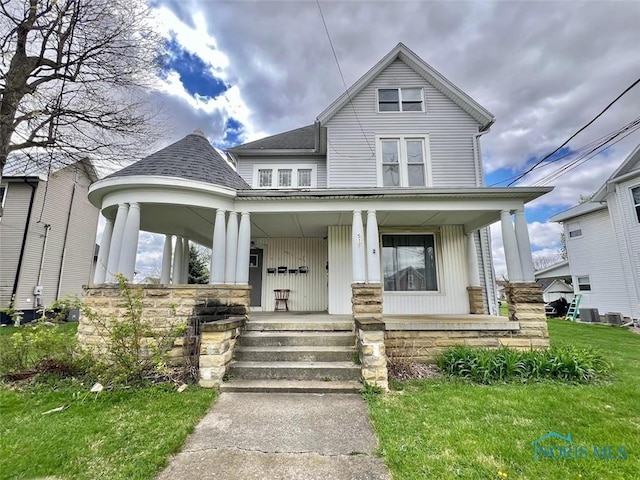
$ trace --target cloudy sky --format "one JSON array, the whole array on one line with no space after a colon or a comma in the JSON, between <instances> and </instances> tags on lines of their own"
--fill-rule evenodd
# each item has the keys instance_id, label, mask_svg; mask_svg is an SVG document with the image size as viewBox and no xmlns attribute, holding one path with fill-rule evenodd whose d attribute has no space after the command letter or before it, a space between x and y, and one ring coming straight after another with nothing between
<instances>
[{"instance_id":1,"label":"cloudy sky","mask_svg":"<svg viewBox=\"0 0 640 480\"><path fill-rule=\"evenodd\" d=\"M505 184L559 145L590 120L640 76L640 1L469 1L465 2L447 1L319 1L347 85L352 84L400 41L406 45L496 116L496 123L482 139L483 156L487 185ZM151 102L161 106L168 132L167 145L199 127L214 145L220 148L310 124L344 89L316 1L156 1L152 3L160 31L165 36L169 61L156 90L148 93ZM592 194L640 140L640 132L632 131L608 149L551 182L556 190L528 206L527 216L535 255L554 254L559 248L559 225L546 222L550 215L574 205L581 195ZM579 159L584 147L640 117L640 85L636 86L561 152L565 157L521 179L518 184L531 186L570 161ZM162 240L142 233L138 269L150 273L159 262ZM493 243L497 274L505 271L500 229L493 226Z\"/></svg>"}]
</instances>

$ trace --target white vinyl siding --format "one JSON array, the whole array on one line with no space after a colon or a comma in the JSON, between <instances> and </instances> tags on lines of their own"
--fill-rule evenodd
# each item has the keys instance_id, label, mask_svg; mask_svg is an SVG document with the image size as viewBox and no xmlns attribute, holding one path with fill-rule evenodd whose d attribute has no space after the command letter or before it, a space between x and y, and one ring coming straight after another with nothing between
<instances>
[{"instance_id":1,"label":"white vinyl siding","mask_svg":"<svg viewBox=\"0 0 640 480\"><path fill-rule=\"evenodd\" d=\"M597 308L602 315L608 312L621 312L629 316L630 310L630 304L621 257L612 223L607 208L580 216L580 227L583 234L580 240L566 242L569 262L574 282L575 293L582 293L581 308ZM565 226L565 234L568 239L569 229L568 222ZM588 283L590 290L581 289L579 281L584 289Z\"/></svg>"},{"instance_id":2,"label":"white vinyl siding","mask_svg":"<svg viewBox=\"0 0 640 480\"><path fill-rule=\"evenodd\" d=\"M273 311L275 299L274 289L290 289L288 306L291 311L327 311L327 277L326 273L327 255L327 241L321 238L252 238L254 248L263 248L262 308L266 311ZM287 274L267 274L267 268L277 268L282 266L287 266ZM289 274L288 269L298 269L302 266L308 267L308 273Z\"/></svg>"},{"instance_id":3,"label":"white vinyl siding","mask_svg":"<svg viewBox=\"0 0 640 480\"><path fill-rule=\"evenodd\" d=\"M351 298L352 294L351 286L352 280L352 240L351 236L352 232L351 226L328 226L328 281L329 297L328 314L352 314L352 308Z\"/></svg>"},{"instance_id":4,"label":"white vinyl siding","mask_svg":"<svg viewBox=\"0 0 640 480\"><path fill-rule=\"evenodd\" d=\"M238 174L251 186L258 189L258 169L271 170L275 168L288 169L292 169L292 183L300 180L300 171L312 170L315 178L315 183L313 186L307 185L302 185L298 188L326 188L326 163L324 158L312 157L293 158L283 157L273 157L251 158L240 158L237 167ZM276 179L277 171L272 178Z\"/></svg>"},{"instance_id":5,"label":"white vinyl siding","mask_svg":"<svg viewBox=\"0 0 640 480\"><path fill-rule=\"evenodd\" d=\"M474 160L474 135L478 130L479 124L446 96L437 90L400 60L396 60L356 96L352 98L352 105L346 106L327 122L328 133L327 162L329 188L374 187L378 185L378 172L376 152L376 137L421 136L428 135L432 178L431 187L476 187L478 170ZM426 112L395 112L391 114L378 114L377 90L388 86L407 87L422 86L426 107Z\"/></svg>"},{"instance_id":6,"label":"white vinyl siding","mask_svg":"<svg viewBox=\"0 0 640 480\"><path fill-rule=\"evenodd\" d=\"M609 194L606 200L617 243L617 250L620 258L622 279L625 288L626 296L630 305L625 311L621 308L612 311L621 312L628 316L640 317L640 225L637 221L632 196L630 189L638 186L638 176L616 186L615 191ZM593 255L602 255L602 249L594 251Z\"/></svg>"}]
</instances>

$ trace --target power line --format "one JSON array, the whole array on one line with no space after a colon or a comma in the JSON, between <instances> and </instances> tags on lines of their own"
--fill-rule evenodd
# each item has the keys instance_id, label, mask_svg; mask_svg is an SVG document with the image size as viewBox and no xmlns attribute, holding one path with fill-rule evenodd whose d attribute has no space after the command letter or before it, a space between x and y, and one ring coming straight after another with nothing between
<instances>
[{"instance_id":1,"label":"power line","mask_svg":"<svg viewBox=\"0 0 640 480\"><path fill-rule=\"evenodd\" d=\"M640 83L640 77L628 87L610 103L597 115L590 121L572 135L562 144L553 151L537 162L531 167L506 186L510 186L522 178L529 173L536 167L549 158L565 146L575 137L592 124L601 116L623 96L627 93L639 83Z\"/></svg>"},{"instance_id":2,"label":"power line","mask_svg":"<svg viewBox=\"0 0 640 480\"><path fill-rule=\"evenodd\" d=\"M640 117L639 117L625 125L598 138L574 150L553 159L549 160L545 163L534 166L531 170L548 167L553 164L569 157L575 156L589 149L595 145L596 146L584 155L586 155L605 145L618 135L632 128L634 129L629 134L636 130L638 125L640 122ZM518 178L519 174L503 179L488 186L493 187L504 183L510 180Z\"/></svg>"},{"instance_id":3,"label":"power line","mask_svg":"<svg viewBox=\"0 0 640 480\"><path fill-rule=\"evenodd\" d=\"M358 116L346 83L342 70L340 66L334 46L332 41L330 35L320 4L319 0L316 0L317 5L319 10L327 37L343 84L345 91L357 122L365 140L373 156L375 156L375 152L370 143L365 133L361 123Z\"/></svg>"}]
</instances>

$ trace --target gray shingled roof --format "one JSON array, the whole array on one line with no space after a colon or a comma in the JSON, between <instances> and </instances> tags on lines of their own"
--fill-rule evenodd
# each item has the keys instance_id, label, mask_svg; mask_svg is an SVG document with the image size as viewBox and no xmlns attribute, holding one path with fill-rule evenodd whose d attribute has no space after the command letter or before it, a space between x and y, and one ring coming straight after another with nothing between
<instances>
[{"instance_id":1,"label":"gray shingled roof","mask_svg":"<svg viewBox=\"0 0 640 480\"><path fill-rule=\"evenodd\" d=\"M251 188L240 176L221 156L212 146L201 132L197 131L180 140L138 161L131 165L108 176L107 178L140 175L150 175L174 177L200 181L241 190Z\"/></svg>"},{"instance_id":2,"label":"gray shingled roof","mask_svg":"<svg viewBox=\"0 0 640 480\"><path fill-rule=\"evenodd\" d=\"M317 126L312 124L308 126L302 127L258 140L250 142L228 149L231 152L240 152L244 150L257 150L264 149L283 150L312 149L316 148L316 144Z\"/></svg>"}]
</instances>

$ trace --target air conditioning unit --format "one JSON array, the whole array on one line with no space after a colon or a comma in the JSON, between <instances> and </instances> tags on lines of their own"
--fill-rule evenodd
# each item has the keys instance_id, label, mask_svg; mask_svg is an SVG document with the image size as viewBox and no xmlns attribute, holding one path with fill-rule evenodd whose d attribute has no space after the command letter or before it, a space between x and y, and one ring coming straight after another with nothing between
<instances>
[{"instance_id":1,"label":"air conditioning unit","mask_svg":"<svg viewBox=\"0 0 640 480\"><path fill-rule=\"evenodd\" d=\"M621 313L615 312L607 312L605 315L605 320L607 324L618 325L618 326L623 324L623 316Z\"/></svg>"},{"instance_id":2,"label":"air conditioning unit","mask_svg":"<svg viewBox=\"0 0 640 480\"><path fill-rule=\"evenodd\" d=\"M580 308L579 311L580 322L599 323L600 319L599 313L597 308Z\"/></svg>"}]
</instances>

